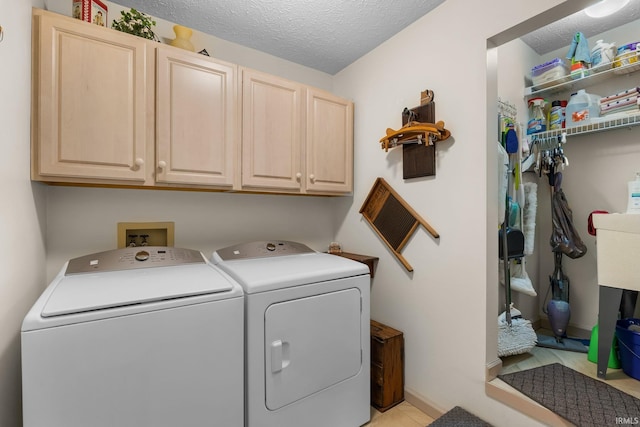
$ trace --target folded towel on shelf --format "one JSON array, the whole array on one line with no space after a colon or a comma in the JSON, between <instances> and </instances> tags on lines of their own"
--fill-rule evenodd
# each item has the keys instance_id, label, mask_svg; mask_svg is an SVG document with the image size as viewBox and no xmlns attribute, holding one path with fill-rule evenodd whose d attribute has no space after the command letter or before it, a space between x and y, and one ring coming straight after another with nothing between
<instances>
[{"instance_id":1,"label":"folded towel on shelf","mask_svg":"<svg viewBox=\"0 0 640 427\"><path fill-rule=\"evenodd\" d=\"M639 97L637 95L627 98L623 98L619 100L600 105L600 109L601 113L605 113L624 109L630 106L637 107Z\"/></svg>"},{"instance_id":2,"label":"folded towel on shelf","mask_svg":"<svg viewBox=\"0 0 640 427\"><path fill-rule=\"evenodd\" d=\"M613 114L627 112L631 113L639 111L640 107L636 104L632 104L625 107L622 107L601 112L601 117L605 117Z\"/></svg>"},{"instance_id":3,"label":"folded towel on shelf","mask_svg":"<svg viewBox=\"0 0 640 427\"><path fill-rule=\"evenodd\" d=\"M640 114L640 104L635 104L637 105L632 105L614 110L611 110L604 113L601 113L600 117L610 120L614 118L622 118L629 115L635 115Z\"/></svg>"},{"instance_id":4,"label":"folded towel on shelf","mask_svg":"<svg viewBox=\"0 0 640 427\"><path fill-rule=\"evenodd\" d=\"M609 96L603 97L599 100L601 104L605 104L619 100L623 98L629 98L627 97L637 96L640 92L640 87L635 87Z\"/></svg>"}]
</instances>

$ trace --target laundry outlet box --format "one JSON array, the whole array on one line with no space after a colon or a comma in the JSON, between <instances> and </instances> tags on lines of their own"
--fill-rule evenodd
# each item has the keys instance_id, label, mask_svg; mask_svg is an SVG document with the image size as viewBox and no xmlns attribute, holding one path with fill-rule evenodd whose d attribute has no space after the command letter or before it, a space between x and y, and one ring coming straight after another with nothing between
<instances>
[{"instance_id":1,"label":"laundry outlet box","mask_svg":"<svg viewBox=\"0 0 640 427\"><path fill-rule=\"evenodd\" d=\"M596 229L597 264L598 284L605 286L633 290L640 290L640 214L593 214L593 223Z\"/></svg>"}]
</instances>

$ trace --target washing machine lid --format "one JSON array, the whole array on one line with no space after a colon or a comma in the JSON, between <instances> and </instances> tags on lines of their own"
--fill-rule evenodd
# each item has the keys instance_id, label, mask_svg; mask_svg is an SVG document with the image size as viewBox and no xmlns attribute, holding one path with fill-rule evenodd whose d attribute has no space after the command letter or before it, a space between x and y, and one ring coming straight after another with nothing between
<instances>
[{"instance_id":1,"label":"washing machine lid","mask_svg":"<svg viewBox=\"0 0 640 427\"><path fill-rule=\"evenodd\" d=\"M344 278L369 274L369 270L366 265L349 259L334 255L312 251L304 246L298 250L288 242L255 242L248 244L243 244L213 252L212 262L226 272L242 286L247 294L262 292ZM262 253L252 250L253 257L245 256L247 249L262 246L275 249Z\"/></svg>"},{"instance_id":2,"label":"washing machine lid","mask_svg":"<svg viewBox=\"0 0 640 427\"><path fill-rule=\"evenodd\" d=\"M147 247L143 248L127 248L90 255L70 260L64 274L57 277L52 284L54 287L41 312L42 317L51 317L131 305L230 291L233 287L232 281L225 275L206 261L200 252L185 249L162 247Z\"/></svg>"}]
</instances>

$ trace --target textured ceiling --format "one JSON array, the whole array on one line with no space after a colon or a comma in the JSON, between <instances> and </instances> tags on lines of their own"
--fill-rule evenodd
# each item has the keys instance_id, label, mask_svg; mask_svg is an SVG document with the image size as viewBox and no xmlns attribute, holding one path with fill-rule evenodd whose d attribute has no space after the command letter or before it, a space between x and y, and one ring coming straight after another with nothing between
<instances>
[{"instance_id":1,"label":"textured ceiling","mask_svg":"<svg viewBox=\"0 0 640 427\"><path fill-rule=\"evenodd\" d=\"M336 73L438 6L446 0L224 0L111 0L125 7L133 7L150 15L193 28L208 34L331 74ZM594 19L580 12L524 36L522 40L541 55L569 45L575 33L579 31L590 37L621 25L640 19L640 0L632 0L624 9L607 18Z\"/></svg>"},{"instance_id":2,"label":"textured ceiling","mask_svg":"<svg viewBox=\"0 0 640 427\"><path fill-rule=\"evenodd\" d=\"M439 5L443 0L288 0L112 0L119 5L131 7L153 16L184 25L211 35L331 74L335 74Z\"/></svg>"},{"instance_id":3,"label":"textured ceiling","mask_svg":"<svg viewBox=\"0 0 640 427\"><path fill-rule=\"evenodd\" d=\"M187 26L205 33L322 71L333 75L439 5L442 0L277 0L114 0L118 4L127 7L131 7L156 17Z\"/></svg>"},{"instance_id":4,"label":"textured ceiling","mask_svg":"<svg viewBox=\"0 0 640 427\"><path fill-rule=\"evenodd\" d=\"M576 13L524 36L521 39L535 51L541 55L551 52L569 45L575 33L580 31L588 38L601 33L636 20L640 19L640 0L631 0L627 6L619 11L605 18L591 18L583 11ZM638 31L637 38L633 40L620 40L619 43L631 42L640 40L640 25ZM595 45L596 40L589 40L590 48Z\"/></svg>"}]
</instances>

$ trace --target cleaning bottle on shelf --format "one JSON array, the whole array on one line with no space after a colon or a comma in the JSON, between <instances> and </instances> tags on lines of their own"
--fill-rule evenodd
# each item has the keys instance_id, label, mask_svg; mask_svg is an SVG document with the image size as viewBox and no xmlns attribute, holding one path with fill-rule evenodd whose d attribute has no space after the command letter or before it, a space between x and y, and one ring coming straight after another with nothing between
<instances>
[{"instance_id":1,"label":"cleaning bottle on shelf","mask_svg":"<svg viewBox=\"0 0 640 427\"><path fill-rule=\"evenodd\" d=\"M627 214L640 214L640 171L636 175L635 180L628 182L628 199Z\"/></svg>"},{"instance_id":2,"label":"cleaning bottle on shelf","mask_svg":"<svg viewBox=\"0 0 640 427\"><path fill-rule=\"evenodd\" d=\"M562 107L562 101L558 100L553 100L552 105L549 116L549 129L552 130L561 129L565 120L564 115L565 107Z\"/></svg>"},{"instance_id":3,"label":"cleaning bottle on shelf","mask_svg":"<svg viewBox=\"0 0 640 427\"><path fill-rule=\"evenodd\" d=\"M612 63L616 55L617 51L615 43L606 43L602 40L598 40L594 46L591 51L591 67L594 69L605 66Z\"/></svg>"},{"instance_id":4,"label":"cleaning bottle on shelf","mask_svg":"<svg viewBox=\"0 0 640 427\"><path fill-rule=\"evenodd\" d=\"M546 103L543 98L533 98L528 101L529 111L529 119L527 129L527 135L546 131L547 127L547 118L544 109Z\"/></svg>"},{"instance_id":5,"label":"cleaning bottle on shelf","mask_svg":"<svg viewBox=\"0 0 640 427\"><path fill-rule=\"evenodd\" d=\"M570 127L589 124L593 118L599 117L599 109L600 97L597 95L587 93L584 89L580 89L577 93L572 94L567 105L565 114L566 128Z\"/></svg>"}]
</instances>

